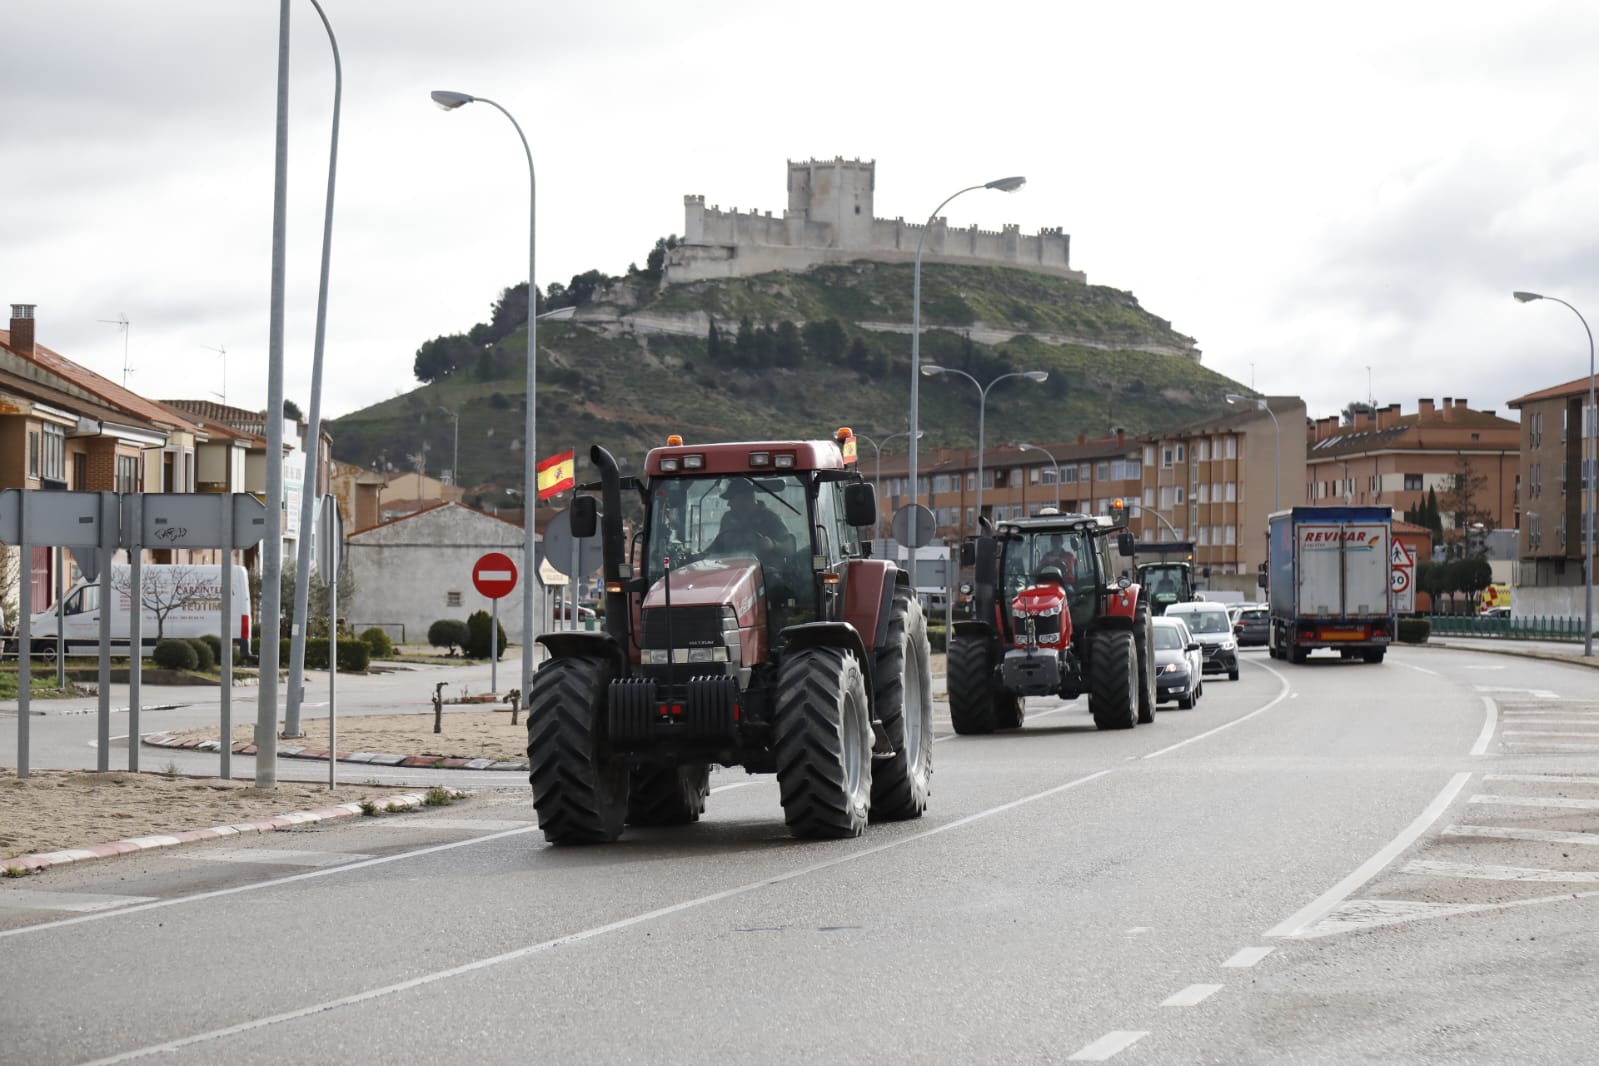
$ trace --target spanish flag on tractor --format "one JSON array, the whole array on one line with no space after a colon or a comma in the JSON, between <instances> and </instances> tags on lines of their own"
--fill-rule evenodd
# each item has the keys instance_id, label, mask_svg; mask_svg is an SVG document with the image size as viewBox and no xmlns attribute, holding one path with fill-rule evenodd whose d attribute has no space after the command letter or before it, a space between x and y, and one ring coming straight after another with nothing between
<instances>
[{"instance_id":1,"label":"spanish flag on tractor","mask_svg":"<svg viewBox=\"0 0 1599 1066\"><path fill-rule=\"evenodd\" d=\"M574 450L568 450L541 460L537 466L537 491L539 500L545 500L562 492L573 488L575 484L575 473Z\"/></svg>"}]
</instances>

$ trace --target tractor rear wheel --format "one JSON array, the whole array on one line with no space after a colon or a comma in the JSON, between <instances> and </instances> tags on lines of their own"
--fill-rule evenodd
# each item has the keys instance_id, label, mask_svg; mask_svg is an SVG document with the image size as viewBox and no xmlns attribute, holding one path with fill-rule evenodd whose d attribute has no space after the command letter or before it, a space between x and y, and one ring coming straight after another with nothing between
<instances>
[{"instance_id":1,"label":"tractor rear wheel","mask_svg":"<svg viewBox=\"0 0 1599 1066\"><path fill-rule=\"evenodd\" d=\"M1157 699L1152 629L1149 619L1147 602L1141 597L1135 609L1133 628L1138 670L1137 724L1149 724L1154 722Z\"/></svg>"},{"instance_id":2,"label":"tractor rear wheel","mask_svg":"<svg viewBox=\"0 0 1599 1066\"><path fill-rule=\"evenodd\" d=\"M635 768L632 772L626 823L637 826L658 826L690 824L698 820L703 812L708 791L709 764L698 763L679 766Z\"/></svg>"},{"instance_id":3,"label":"tractor rear wheel","mask_svg":"<svg viewBox=\"0 0 1599 1066\"><path fill-rule=\"evenodd\" d=\"M875 652L873 668L876 713L893 748L893 756L873 762L871 786L871 818L893 820L921 817L929 798L934 738L930 662L925 619L919 604L903 589L894 595L886 643Z\"/></svg>"},{"instance_id":4,"label":"tractor rear wheel","mask_svg":"<svg viewBox=\"0 0 1599 1066\"><path fill-rule=\"evenodd\" d=\"M871 797L871 750L873 737L862 670L854 656L839 648L815 647L798 650L785 658L780 667L774 722L776 771L787 825L796 837L818 840L859 836L866 824Z\"/></svg>"},{"instance_id":5,"label":"tractor rear wheel","mask_svg":"<svg viewBox=\"0 0 1599 1066\"><path fill-rule=\"evenodd\" d=\"M1101 730L1133 728L1137 721L1138 687L1139 683L1137 657L1133 633L1129 630L1097 630L1089 634L1090 656L1089 668L1090 710L1097 728Z\"/></svg>"},{"instance_id":6,"label":"tractor rear wheel","mask_svg":"<svg viewBox=\"0 0 1599 1066\"><path fill-rule=\"evenodd\" d=\"M985 734L995 731L996 697L992 689L992 669L990 665L988 641L984 639L956 636L950 643L946 666L949 705L953 727L958 734Z\"/></svg>"},{"instance_id":7,"label":"tractor rear wheel","mask_svg":"<svg viewBox=\"0 0 1599 1066\"><path fill-rule=\"evenodd\" d=\"M612 842L621 834L628 807L629 779L626 767L610 750L605 734L605 696L611 670L599 660L573 657L550 660L534 674L527 705L528 754L535 809L546 840L553 844Z\"/></svg>"}]
</instances>

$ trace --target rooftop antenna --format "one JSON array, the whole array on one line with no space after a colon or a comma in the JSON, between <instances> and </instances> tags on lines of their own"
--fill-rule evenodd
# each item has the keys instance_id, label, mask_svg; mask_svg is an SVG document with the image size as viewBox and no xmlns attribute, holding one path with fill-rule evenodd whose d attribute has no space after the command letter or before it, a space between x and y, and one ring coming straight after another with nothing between
<instances>
[{"instance_id":1,"label":"rooftop antenna","mask_svg":"<svg viewBox=\"0 0 1599 1066\"><path fill-rule=\"evenodd\" d=\"M1366 367L1368 374L1368 407L1375 412L1374 395L1374 391L1372 385L1372 367L1368 365Z\"/></svg>"},{"instance_id":2,"label":"rooftop antenna","mask_svg":"<svg viewBox=\"0 0 1599 1066\"><path fill-rule=\"evenodd\" d=\"M221 356L222 370L222 392L213 392L210 394L217 397L222 405L226 406L226 351L225 346L220 346L213 348L209 346L202 345L201 347L219 354Z\"/></svg>"},{"instance_id":3,"label":"rooftop antenna","mask_svg":"<svg viewBox=\"0 0 1599 1066\"><path fill-rule=\"evenodd\" d=\"M128 384L128 375L137 370L128 366L128 340L131 329L131 323L126 317L125 312L120 312L117 320L97 320L103 323L118 325L124 337L124 351L123 384L125 389Z\"/></svg>"}]
</instances>

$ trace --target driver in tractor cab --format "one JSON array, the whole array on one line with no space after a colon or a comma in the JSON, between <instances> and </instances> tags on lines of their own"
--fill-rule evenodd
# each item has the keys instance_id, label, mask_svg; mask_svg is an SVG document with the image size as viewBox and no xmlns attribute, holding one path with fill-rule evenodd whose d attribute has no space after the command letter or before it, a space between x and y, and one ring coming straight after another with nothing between
<instances>
[{"instance_id":1,"label":"driver in tractor cab","mask_svg":"<svg viewBox=\"0 0 1599 1066\"><path fill-rule=\"evenodd\" d=\"M754 552L770 551L785 545L787 532L781 519L763 502L755 498L755 486L749 479L740 477L732 480L721 495L729 507L722 517L718 533L707 549L711 553Z\"/></svg>"},{"instance_id":2,"label":"driver in tractor cab","mask_svg":"<svg viewBox=\"0 0 1599 1066\"><path fill-rule=\"evenodd\" d=\"M1049 543L1036 568L1041 580L1045 580L1042 572L1051 568L1057 572L1057 582L1064 587L1076 584L1076 556L1063 545L1063 535L1057 533L1051 535Z\"/></svg>"}]
</instances>

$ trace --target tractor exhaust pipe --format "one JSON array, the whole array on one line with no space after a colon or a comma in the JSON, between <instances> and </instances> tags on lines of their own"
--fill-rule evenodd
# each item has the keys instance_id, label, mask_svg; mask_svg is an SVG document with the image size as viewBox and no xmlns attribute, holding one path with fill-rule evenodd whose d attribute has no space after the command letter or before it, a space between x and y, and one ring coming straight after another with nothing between
<instances>
[{"instance_id":1,"label":"tractor exhaust pipe","mask_svg":"<svg viewBox=\"0 0 1599 1066\"><path fill-rule=\"evenodd\" d=\"M601 520L602 572L605 585L606 629L624 650L630 648L629 633L630 616L628 596L623 590L622 571L626 553L626 542L623 519L619 469L615 459L604 447L592 445L590 460L601 473L602 516Z\"/></svg>"}]
</instances>

